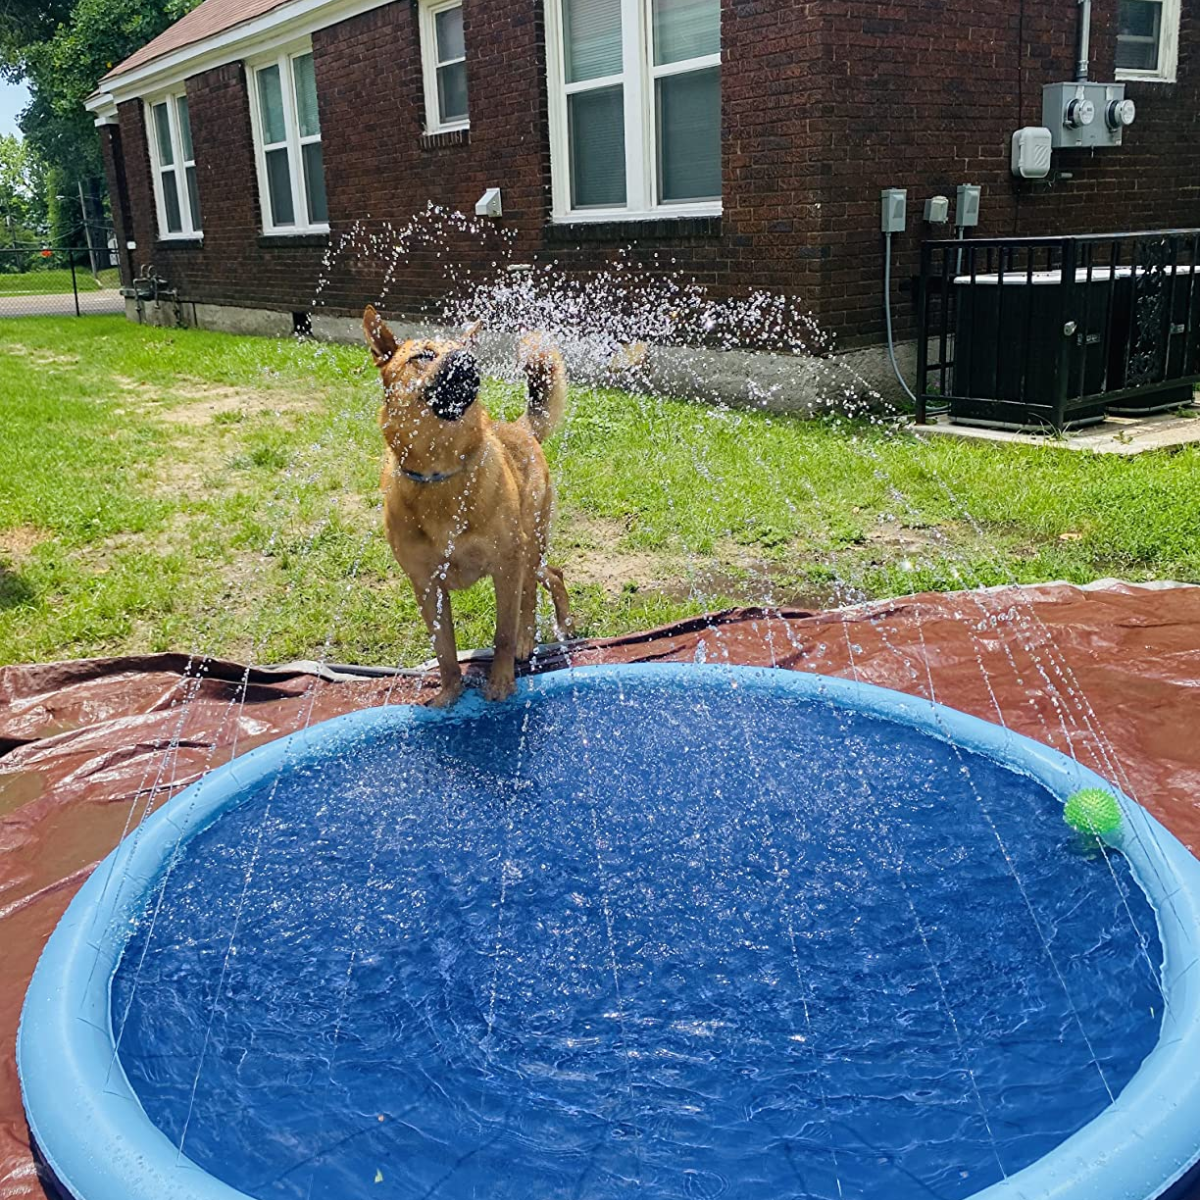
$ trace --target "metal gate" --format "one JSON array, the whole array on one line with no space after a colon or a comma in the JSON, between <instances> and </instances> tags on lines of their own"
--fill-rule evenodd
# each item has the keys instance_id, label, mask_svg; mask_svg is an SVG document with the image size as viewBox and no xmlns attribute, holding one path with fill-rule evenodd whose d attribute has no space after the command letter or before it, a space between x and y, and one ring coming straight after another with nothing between
<instances>
[{"instance_id":1,"label":"metal gate","mask_svg":"<svg viewBox=\"0 0 1200 1200\"><path fill-rule=\"evenodd\" d=\"M925 424L930 406L945 406L952 421L1012 428L1062 428L1102 420L1107 413L1146 413L1189 402L1200 373L1200 229L1050 238L961 239L929 241L923 245L917 293L918 335L917 423Z\"/></svg>"}]
</instances>

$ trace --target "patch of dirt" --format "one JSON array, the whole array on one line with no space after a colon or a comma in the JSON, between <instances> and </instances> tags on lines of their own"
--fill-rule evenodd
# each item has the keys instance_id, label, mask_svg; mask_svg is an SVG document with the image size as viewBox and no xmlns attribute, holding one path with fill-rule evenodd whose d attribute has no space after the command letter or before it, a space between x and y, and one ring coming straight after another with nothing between
<instances>
[{"instance_id":1,"label":"patch of dirt","mask_svg":"<svg viewBox=\"0 0 1200 1200\"><path fill-rule=\"evenodd\" d=\"M569 582L581 586L596 585L609 594L617 595L631 586L640 590L662 592L676 585L678 579L686 575L686 567L682 559L672 560L669 556L659 553L576 548L565 552Z\"/></svg>"},{"instance_id":2,"label":"patch of dirt","mask_svg":"<svg viewBox=\"0 0 1200 1200\"><path fill-rule=\"evenodd\" d=\"M27 558L33 549L49 539L51 535L47 532L28 525L23 525L11 529L0 531L0 558L5 558L12 562L19 562Z\"/></svg>"},{"instance_id":3,"label":"patch of dirt","mask_svg":"<svg viewBox=\"0 0 1200 1200\"><path fill-rule=\"evenodd\" d=\"M350 527L364 530L374 528L382 532L382 498L380 494L374 493L366 497L351 491L347 491L339 497L337 504L339 514Z\"/></svg>"},{"instance_id":4,"label":"patch of dirt","mask_svg":"<svg viewBox=\"0 0 1200 1200\"><path fill-rule=\"evenodd\" d=\"M130 377L118 374L111 375L113 381L122 392L143 394L147 392L154 392L158 390L156 386L146 381L136 380Z\"/></svg>"},{"instance_id":5,"label":"patch of dirt","mask_svg":"<svg viewBox=\"0 0 1200 1200\"><path fill-rule=\"evenodd\" d=\"M102 540L79 548L72 552L72 557L87 565L98 575L109 571L109 560L117 554L124 552L152 553L161 556L184 551L189 547L188 528L191 518L187 513L175 512L170 515L161 529L153 531L125 532L114 534Z\"/></svg>"},{"instance_id":6,"label":"patch of dirt","mask_svg":"<svg viewBox=\"0 0 1200 1200\"><path fill-rule=\"evenodd\" d=\"M285 418L319 406L320 398L311 393L294 393L276 389L262 391L250 389L211 385L184 379L171 391L172 398L186 394L188 402L158 409L155 416L171 430L172 449L158 462L152 488L156 494L176 497L183 493L205 491L205 481L220 472L235 452L225 433L237 434L243 423L236 415L244 414L248 419L261 412ZM220 419L227 414L234 419Z\"/></svg>"},{"instance_id":7,"label":"patch of dirt","mask_svg":"<svg viewBox=\"0 0 1200 1200\"><path fill-rule=\"evenodd\" d=\"M117 374L111 377L117 388L128 396L153 401L159 418L171 424L195 428L207 427L213 423L235 425L239 423L238 415L249 417L262 413L290 416L318 410L324 399L323 393L294 391L280 388L260 389L209 384L202 380L183 376L167 387Z\"/></svg>"},{"instance_id":8,"label":"patch of dirt","mask_svg":"<svg viewBox=\"0 0 1200 1200\"><path fill-rule=\"evenodd\" d=\"M208 425L220 414L244 413L247 417L257 413L298 414L318 410L324 399L323 393L274 388L261 390L209 384L202 380L183 376L172 386L170 394L187 402L164 411L164 417L174 423L196 426Z\"/></svg>"},{"instance_id":9,"label":"patch of dirt","mask_svg":"<svg viewBox=\"0 0 1200 1200\"><path fill-rule=\"evenodd\" d=\"M26 358L35 365L45 366L58 365L74 365L80 362L80 355L58 354L42 349L32 350L20 344L9 344L3 348L6 353L19 357Z\"/></svg>"},{"instance_id":10,"label":"patch of dirt","mask_svg":"<svg viewBox=\"0 0 1200 1200\"><path fill-rule=\"evenodd\" d=\"M865 532L865 542L870 545L905 553L937 552L942 553L947 542L947 526L910 527L894 521L880 523Z\"/></svg>"},{"instance_id":11,"label":"patch of dirt","mask_svg":"<svg viewBox=\"0 0 1200 1200\"><path fill-rule=\"evenodd\" d=\"M174 444L170 451L156 461L147 480L148 489L153 495L179 499L206 491L206 481L218 473L227 462L229 455L220 438L204 438L196 436L187 436Z\"/></svg>"},{"instance_id":12,"label":"patch of dirt","mask_svg":"<svg viewBox=\"0 0 1200 1200\"><path fill-rule=\"evenodd\" d=\"M596 586L613 597L629 592L662 596L675 601L697 599L704 603L727 600L750 604L769 602L773 604L813 608L827 607L833 599L833 590L796 582L796 568L801 554L812 553L798 546L795 558L768 559L729 538L716 543L713 556L688 557L677 552L624 549L619 544L626 531L622 521L576 515L570 522L564 522L560 536L555 540L556 558L562 563L569 586Z\"/></svg>"},{"instance_id":13,"label":"patch of dirt","mask_svg":"<svg viewBox=\"0 0 1200 1200\"><path fill-rule=\"evenodd\" d=\"M618 544L627 531L624 523L618 520L576 514L571 520L562 522L553 543L559 555L565 561L568 583L580 586L598 586L608 594L618 595L634 586L637 590L662 591L687 575L687 567L683 558L668 551L643 551L619 548Z\"/></svg>"},{"instance_id":14,"label":"patch of dirt","mask_svg":"<svg viewBox=\"0 0 1200 1200\"><path fill-rule=\"evenodd\" d=\"M203 399L191 398L186 404L178 405L164 411L161 416L172 423L193 427L209 426L218 414L244 413L253 407L254 396L238 389L224 388L209 388Z\"/></svg>"}]
</instances>

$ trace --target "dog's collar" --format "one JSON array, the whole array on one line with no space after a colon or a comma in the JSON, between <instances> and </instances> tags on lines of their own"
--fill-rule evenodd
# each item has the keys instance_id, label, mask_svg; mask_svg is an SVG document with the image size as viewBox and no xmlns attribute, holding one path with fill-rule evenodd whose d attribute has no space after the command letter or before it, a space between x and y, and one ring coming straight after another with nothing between
<instances>
[{"instance_id":1,"label":"dog's collar","mask_svg":"<svg viewBox=\"0 0 1200 1200\"><path fill-rule=\"evenodd\" d=\"M442 482L460 473L464 468L460 467L448 472L438 472L427 474L411 471L399 466L397 468L402 475L411 481L421 484L433 484Z\"/></svg>"}]
</instances>

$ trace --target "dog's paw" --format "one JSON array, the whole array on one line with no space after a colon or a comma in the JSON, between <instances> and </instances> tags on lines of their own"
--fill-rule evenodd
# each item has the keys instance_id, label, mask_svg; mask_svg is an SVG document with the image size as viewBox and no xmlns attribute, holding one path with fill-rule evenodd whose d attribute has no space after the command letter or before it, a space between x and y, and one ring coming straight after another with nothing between
<instances>
[{"instance_id":1,"label":"dog's paw","mask_svg":"<svg viewBox=\"0 0 1200 1200\"><path fill-rule=\"evenodd\" d=\"M518 638L515 655L517 661L525 662L531 658L536 647L536 637L532 633Z\"/></svg>"},{"instance_id":2,"label":"dog's paw","mask_svg":"<svg viewBox=\"0 0 1200 1200\"><path fill-rule=\"evenodd\" d=\"M488 679L483 688L483 695L486 700L496 702L505 700L515 693L515 679L511 673L505 673L499 676L494 673Z\"/></svg>"},{"instance_id":3,"label":"dog's paw","mask_svg":"<svg viewBox=\"0 0 1200 1200\"><path fill-rule=\"evenodd\" d=\"M461 679L456 683L448 686L444 686L431 698L424 702L426 707L442 709L452 706L463 695L464 687Z\"/></svg>"}]
</instances>

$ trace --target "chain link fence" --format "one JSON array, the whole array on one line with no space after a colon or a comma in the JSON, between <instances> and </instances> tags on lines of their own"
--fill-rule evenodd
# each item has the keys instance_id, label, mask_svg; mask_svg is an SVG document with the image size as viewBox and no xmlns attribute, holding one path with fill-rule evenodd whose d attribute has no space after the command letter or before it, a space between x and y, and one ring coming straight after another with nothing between
<instances>
[{"instance_id":1,"label":"chain link fence","mask_svg":"<svg viewBox=\"0 0 1200 1200\"><path fill-rule=\"evenodd\" d=\"M27 316L80 316L125 311L116 259L107 249L100 252L86 248L23 247L19 248L0 248L0 318Z\"/></svg>"}]
</instances>

